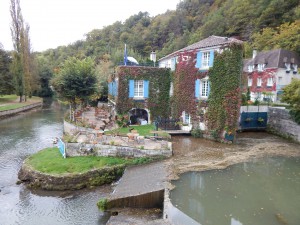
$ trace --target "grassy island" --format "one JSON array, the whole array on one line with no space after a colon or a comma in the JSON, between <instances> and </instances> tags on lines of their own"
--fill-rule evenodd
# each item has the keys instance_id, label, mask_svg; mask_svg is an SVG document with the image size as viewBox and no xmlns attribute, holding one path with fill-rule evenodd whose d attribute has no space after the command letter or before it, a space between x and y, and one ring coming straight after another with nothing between
<instances>
[{"instance_id":1,"label":"grassy island","mask_svg":"<svg viewBox=\"0 0 300 225\"><path fill-rule=\"evenodd\" d=\"M62 157L57 147L52 148L48 148L38 152L27 159L26 164L30 165L34 170L44 173L54 175L60 175L74 173L83 173L91 170L104 168L105 167L110 167L120 165L133 165L147 163L153 160L149 158L140 158L130 159L114 157L87 156L70 157L65 159Z\"/></svg>"},{"instance_id":2,"label":"grassy island","mask_svg":"<svg viewBox=\"0 0 300 225\"><path fill-rule=\"evenodd\" d=\"M125 170L126 166L148 163L154 160L153 158L137 158L133 159L113 157L83 156L64 158L61 155L57 147L42 150L26 159L18 175L20 182L26 183L28 187L35 188L39 188L47 190L75 190L108 184L120 178Z\"/></svg>"}]
</instances>

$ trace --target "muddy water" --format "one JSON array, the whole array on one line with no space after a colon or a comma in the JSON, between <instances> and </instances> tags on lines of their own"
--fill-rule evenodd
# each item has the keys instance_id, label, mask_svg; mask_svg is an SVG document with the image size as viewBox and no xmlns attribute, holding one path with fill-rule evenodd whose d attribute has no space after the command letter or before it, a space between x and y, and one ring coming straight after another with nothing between
<instances>
[{"instance_id":1,"label":"muddy water","mask_svg":"<svg viewBox=\"0 0 300 225\"><path fill-rule=\"evenodd\" d=\"M281 225L283 224L296 225L300 224L300 216L299 212L300 206L300 158L293 158L277 157L252 160L252 162L247 162L234 165L222 170L211 170L203 172L191 172L183 174L179 179L173 183L176 187L171 193L171 200L174 206L195 220L202 225L249 225L253 224L260 225Z\"/></svg>"},{"instance_id":2,"label":"muddy water","mask_svg":"<svg viewBox=\"0 0 300 225\"><path fill-rule=\"evenodd\" d=\"M25 158L41 149L52 146L52 138L62 136L63 122L63 111L59 105L54 102L41 110L37 110L6 119L0 121L0 225L13 225L17 224L28 225L53 225L70 225L78 224L82 225L105 224L108 219L106 215L102 213L97 209L96 204L100 197L105 197L111 192L111 187L103 187L92 190L88 190L72 192L32 192L22 185L16 185L17 175L22 163Z\"/></svg>"}]
</instances>

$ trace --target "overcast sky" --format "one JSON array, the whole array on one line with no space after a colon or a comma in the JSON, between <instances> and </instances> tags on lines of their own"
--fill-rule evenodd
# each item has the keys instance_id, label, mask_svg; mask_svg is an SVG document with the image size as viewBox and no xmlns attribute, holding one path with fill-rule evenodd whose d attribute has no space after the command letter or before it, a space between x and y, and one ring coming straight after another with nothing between
<instances>
[{"instance_id":1,"label":"overcast sky","mask_svg":"<svg viewBox=\"0 0 300 225\"><path fill-rule=\"evenodd\" d=\"M84 39L84 35L94 29L99 29L112 24L116 21L120 21L124 22L127 18L141 11L143 12L147 11L152 16L166 12L168 9L172 10L176 9L176 6L181 0L20 0L22 13L24 19L30 26L30 37L34 51L42 51L51 48L55 48L61 45L67 45L78 40ZM12 44L10 28L11 18L9 10L10 4L10 0L0 0L0 42L6 50L12 50Z\"/></svg>"}]
</instances>

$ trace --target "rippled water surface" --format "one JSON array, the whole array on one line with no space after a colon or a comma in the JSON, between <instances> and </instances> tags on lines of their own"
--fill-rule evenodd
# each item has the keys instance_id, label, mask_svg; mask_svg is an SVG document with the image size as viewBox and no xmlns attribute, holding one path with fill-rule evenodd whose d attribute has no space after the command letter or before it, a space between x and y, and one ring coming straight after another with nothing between
<instances>
[{"instance_id":1,"label":"rippled water surface","mask_svg":"<svg viewBox=\"0 0 300 225\"><path fill-rule=\"evenodd\" d=\"M171 198L173 205L200 224L205 225L287 225L300 225L300 158L268 158L251 162L239 164L231 166L224 170L216 170L201 172L192 172L182 175L178 181L173 183L177 186L171 193Z\"/></svg>"},{"instance_id":2,"label":"rippled water surface","mask_svg":"<svg viewBox=\"0 0 300 225\"><path fill-rule=\"evenodd\" d=\"M40 110L29 112L9 118L0 121L0 218L0 225L12 225L16 224L29 225L55 225L81 224L79 225L105 224L107 220L107 216L98 211L96 204L100 197L106 196L110 191L110 187L103 187L93 190L88 190L72 192L48 192L42 191L36 192L32 192L23 185L16 185L17 175L22 163L25 158L41 149L52 146L52 138L62 136L63 122L63 110L58 104L54 102Z\"/></svg>"}]
</instances>

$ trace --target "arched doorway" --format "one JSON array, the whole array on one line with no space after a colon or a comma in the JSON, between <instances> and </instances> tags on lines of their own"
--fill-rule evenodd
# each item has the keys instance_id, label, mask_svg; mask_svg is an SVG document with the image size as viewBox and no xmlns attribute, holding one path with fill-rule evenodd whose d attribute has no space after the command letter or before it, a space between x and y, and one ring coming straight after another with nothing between
<instances>
[{"instance_id":1,"label":"arched doorway","mask_svg":"<svg viewBox=\"0 0 300 225\"><path fill-rule=\"evenodd\" d=\"M145 109L135 108L129 111L130 124L133 125L145 125L149 123L149 114L147 110Z\"/></svg>"}]
</instances>

